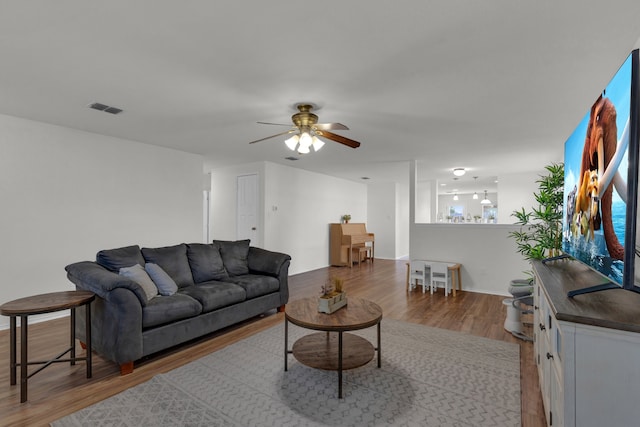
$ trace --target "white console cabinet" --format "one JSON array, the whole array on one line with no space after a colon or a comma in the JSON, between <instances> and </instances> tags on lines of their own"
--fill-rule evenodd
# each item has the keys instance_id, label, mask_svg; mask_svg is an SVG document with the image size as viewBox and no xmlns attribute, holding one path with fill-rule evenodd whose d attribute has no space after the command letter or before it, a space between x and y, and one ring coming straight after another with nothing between
<instances>
[{"instance_id":1,"label":"white console cabinet","mask_svg":"<svg viewBox=\"0 0 640 427\"><path fill-rule=\"evenodd\" d=\"M620 289L610 290L567 298L567 291L602 283L603 278L577 261L563 260L546 263L534 262L535 283L534 294L534 357L538 368L539 380L548 426L575 426L579 427L598 426L640 426L640 294Z\"/></svg>"}]
</instances>

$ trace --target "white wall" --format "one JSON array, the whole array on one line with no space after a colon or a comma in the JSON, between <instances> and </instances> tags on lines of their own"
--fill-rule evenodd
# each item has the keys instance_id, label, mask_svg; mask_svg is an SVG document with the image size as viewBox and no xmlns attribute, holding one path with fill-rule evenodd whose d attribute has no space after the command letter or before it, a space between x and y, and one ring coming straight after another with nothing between
<instances>
[{"instance_id":1,"label":"white wall","mask_svg":"<svg viewBox=\"0 0 640 427\"><path fill-rule=\"evenodd\" d=\"M397 220L396 203L396 184L392 182L386 183L368 184L367 211L368 211L367 226L367 231L375 233L375 258L396 259L396 224Z\"/></svg>"},{"instance_id":2,"label":"white wall","mask_svg":"<svg viewBox=\"0 0 640 427\"><path fill-rule=\"evenodd\" d=\"M436 216L431 213L436 211L435 207L437 194L437 188L434 188L435 180L430 180L428 181L417 181L416 186L415 209L415 214L416 222L421 223L427 223L436 222Z\"/></svg>"},{"instance_id":3,"label":"white wall","mask_svg":"<svg viewBox=\"0 0 640 427\"><path fill-rule=\"evenodd\" d=\"M43 293L75 289L66 278L65 265L75 262L94 259L97 250L127 245L156 246L202 240L202 160L201 156L8 116L0 115L0 269L2 280L0 287L0 304L17 298ZM0 317L0 328L8 327L8 317ZM46 318L69 314L62 312L52 314Z\"/></svg>"},{"instance_id":4,"label":"white wall","mask_svg":"<svg viewBox=\"0 0 640 427\"><path fill-rule=\"evenodd\" d=\"M339 222L343 214L351 214L353 222L367 222L367 189L364 184L267 162L212 170L212 239L235 239L236 222L235 213L235 181L238 174L255 173L259 174L263 196L262 200L264 223L261 227L263 248L286 253L292 255L290 275L327 266L329 262L329 224Z\"/></svg>"},{"instance_id":5,"label":"white wall","mask_svg":"<svg viewBox=\"0 0 640 427\"><path fill-rule=\"evenodd\" d=\"M407 178L404 183L396 185L396 258L408 258L410 251L410 228L409 199L410 195L409 188L409 169L407 164Z\"/></svg>"},{"instance_id":6,"label":"white wall","mask_svg":"<svg viewBox=\"0 0 640 427\"><path fill-rule=\"evenodd\" d=\"M376 258L396 259L408 256L409 250L409 242L408 181L404 185L395 183L377 183L368 185L367 210L368 214L367 223L367 231L375 233L375 254Z\"/></svg>"},{"instance_id":7,"label":"white wall","mask_svg":"<svg viewBox=\"0 0 640 427\"><path fill-rule=\"evenodd\" d=\"M511 216L512 212L516 210L520 210L524 207L528 212L534 207L538 207L532 194L539 191L537 180L543 175L547 174L546 170L542 170L538 173L531 173L511 174L501 175L498 184L498 200L499 204L498 219L498 223L513 224L517 219Z\"/></svg>"}]
</instances>

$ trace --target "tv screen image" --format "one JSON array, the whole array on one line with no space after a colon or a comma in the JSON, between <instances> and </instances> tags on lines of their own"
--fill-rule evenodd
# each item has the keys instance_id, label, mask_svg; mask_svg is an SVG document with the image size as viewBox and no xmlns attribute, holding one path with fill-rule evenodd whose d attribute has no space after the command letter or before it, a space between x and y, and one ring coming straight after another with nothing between
<instances>
[{"instance_id":1,"label":"tv screen image","mask_svg":"<svg viewBox=\"0 0 640 427\"><path fill-rule=\"evenodd\" d=\"M563 221L563 252L587 265L604 276L601 284L589 284L583 289L571 292L568 296L620 287L638 292L634 282L634 266L636 227L636 213L638 162L638 95L638 51L634 51L628 57L565 143L564 164L565 171Z\"/></svg>"}]
</instances>

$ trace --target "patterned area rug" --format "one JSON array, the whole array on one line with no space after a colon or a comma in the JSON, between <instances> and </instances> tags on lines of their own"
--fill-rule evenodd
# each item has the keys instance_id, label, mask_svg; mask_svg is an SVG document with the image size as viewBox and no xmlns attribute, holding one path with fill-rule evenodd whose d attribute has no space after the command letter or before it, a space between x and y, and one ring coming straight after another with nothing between
<instances>
[{"instance_id":1,"label":"patterned area rug","mask_svg":"<svg viewBox=\"0 0 640 427\"><path fill-rule=\"evenodd\" d=\"M338 399L337 372L312 369L297 362L293 356L289 355L289 370L284 373L283 344L284 325L280 324L170 372L158 375L146 382L52 423L52 427L81 426L342 426L389 425L412 426L520 426L520 377L518 345L389 319L382 319L382 368L377 368L376 358L365 366L344 372L343 399ZM289 346L298 338L312 332L289 324ZM356 333L376 343L376 327Z\"/></svg>"}]
</instances>

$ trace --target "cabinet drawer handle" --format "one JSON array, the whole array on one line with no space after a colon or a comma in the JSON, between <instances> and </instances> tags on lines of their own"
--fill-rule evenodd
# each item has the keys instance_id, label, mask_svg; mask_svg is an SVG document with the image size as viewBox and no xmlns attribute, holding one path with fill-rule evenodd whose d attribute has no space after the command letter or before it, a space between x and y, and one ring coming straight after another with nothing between
<instances>
[{"instance_id":1,"label":"cabinet drawer handle","mask_svg":"<svg viewBox=\"0 0 640 427\"><path fill-rule=\"evenodd\" d=\"M544 331L546 328L544 324L540 323L539 325L539 329L542 331Z\"/></svg>"},{"instance_id":2,"label":"cabinet drawer handle","mask_svg":"<svg viewBox=\"0 0 640 427\"><path fill-rule=\"evenodd\" d=\"M548 359L552 359L554 358L553 355L548 352L546 354L546 358Z\"/></svg>"},{"instance_id":3,"label":"cabinet drawer handle","mask_svg":"<svg viewBox=\"0 0 640 427\"><path fill-rule=\"evenodd\" d=\"M534 305L534 310L538 310L540 308L538 306Z\"/></svg>"}]
</instances>

